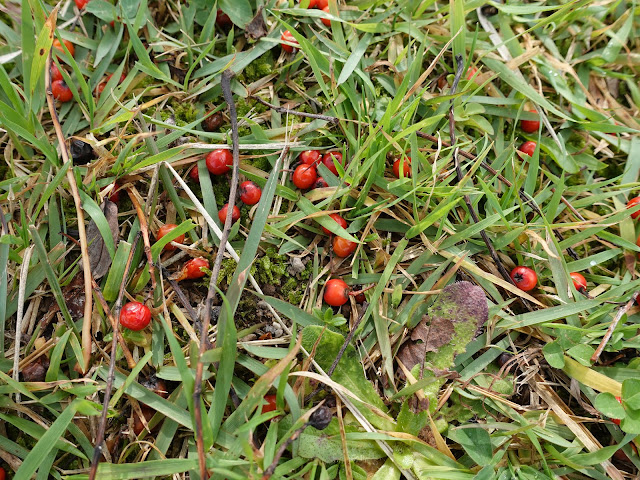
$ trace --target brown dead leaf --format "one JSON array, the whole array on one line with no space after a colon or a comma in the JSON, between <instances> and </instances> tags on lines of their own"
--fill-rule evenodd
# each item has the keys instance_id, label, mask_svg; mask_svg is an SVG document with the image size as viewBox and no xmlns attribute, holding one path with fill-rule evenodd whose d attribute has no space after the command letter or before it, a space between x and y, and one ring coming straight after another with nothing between
<instances>
[{"instance_id":1,"label":"brown dead leaf","mask_svg":"<svg viewBox=\"0 0 640 480\"><path fill-rule=\"evenodd\" d=\"M101 234L95 222L92 219L86 230L87 240L89 244L88 251L90 259L90 266L93 277L97 280L103 277L109 270L111 263L111 258ZM114 244L117 243L118 235L119 231L117 218L118 208L116 204L106 199L101 206L103 212L110 228Z\"/></svg>"},{"instance_id":2,"label":"brown dead leaf","mask_svg":"<svg viewBox=\"0 0 640 480\"><path fill-rule=\"evenodd\" d=\"M250 39L255 41L267 35L267 29L263 14L263 7L261 6L252 20L246 25L245 30L245 36Z\"/></svg>"}]
</instances>

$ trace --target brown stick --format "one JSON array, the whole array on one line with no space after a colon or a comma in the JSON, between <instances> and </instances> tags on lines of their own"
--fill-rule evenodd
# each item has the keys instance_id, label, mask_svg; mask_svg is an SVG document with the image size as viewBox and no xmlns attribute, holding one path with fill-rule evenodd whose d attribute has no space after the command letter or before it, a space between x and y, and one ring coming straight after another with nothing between
<instances>
[{"instance_id":1,"label":"brown stick","mask_svg":"<svg viewBox=\"0 0 640 480\"><path fill-rule=\"evenodd\" d=\"M592 362L597 362L599 358L616 328L621 319L623 315L627 313L630 308L637 302L638 297L640 294L640 292L635 291L631 298L624 306L619 309L614 318L612 322L596 350L592 356L591 359Z\"/></svg>"},{"instance_id":2,"label":"brown stick","mask_svg":"<svg viewBox=\"0 0 640 480\"><path fill-rule=\"evenodd\" d=\"M155 291L156 286L155 271L151 251L148 224L144 212L131 187L127 187L126 190L136 210L140 225L140 229L142 233L145 253L147 258L152 287L150 294Z\"/></svg>"},{"instance_id":3,"label":"brown stick","mask_svg":"<svg viewBox=\"0 0 640 480\"><path fill-rule=\"evenodd\" d=\"M113 313L117 320L113 318L99 287L93 279L94 289L96 291L106 313L112 322L113 328L113 336L111 348L109 371L108 373L105 393L103 401L103 408L95 444L89 475L89 480L95 480L98 465L102 452L102 445L104 441L106 426L108 408L112 390L115 370L115 361L117 353L117 341L124 343L123 350L127 359L130 369L134 368L136 364L131 355L119 332L119 315L126 283L133 256L137 247L140 231L135 236L126 264L123 278L120 287L118 297L114 306Z\"/></svg>"},{"instance_id":4,"label":"brown stick","mask_svg":"<svg viewBox=\"0 0 640 480\"><path fill-rule=\"evenodd\" d=\"M90 360L92 339L91 332L91 320L93 307L92 286L91 281L92 277L84 219L84 214L72 164L66 173L76 209L84 278L85 301L82 331L83 372L87 372ZM55 106L51 83L51 76L50 72L52 60L52 48L50 48L45 65L45 75L46 97L48 106L64 164L72 163L67 150L66 141L59 120Z\"/></svg>"},{"instance_id":5,"label":"brown stick","mask_svg":"<svg viewBox=\"0 0 640 480\"><path fill-rule=\"evenodd\" d=\"M217 282L225 249L232 223L232 211L235 204L235 199L237 191L239 171L239 139L237 117L237 113L230 85L230 81L234 74L230 69L222 73L221 84L223 96L229 107L232 133L233 170L227 212L218 250L213 267L201 325L199 354L196 366L195 383L193 395L196 436L200 475L203 480L207 480L208 476L204 449L202 419L202 415L200 403L201 395L201 388L204 366L201 359L208 345L208 332L211 321L212 302L216 294Z\"/></svg>"},{"instance_id":6,"label":"brown stick","mask_svg":"<svg viewBox=\"0 0 640 480\"><path fill-rule=\"evenodd\" d=\"M260 103L280 113L290 114L302 116L309 118L317 119L326 121L330 123L339 123L339 118L325 115L309 113L301 112L274 105L267 102L255 95L249 96L254 99Z\"/></svg>"}]
</instances>

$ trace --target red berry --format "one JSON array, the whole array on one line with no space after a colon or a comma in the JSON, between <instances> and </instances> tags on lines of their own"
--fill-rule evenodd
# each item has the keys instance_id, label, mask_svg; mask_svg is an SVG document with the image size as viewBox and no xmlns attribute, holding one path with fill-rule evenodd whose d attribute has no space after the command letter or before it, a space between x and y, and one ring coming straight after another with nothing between
<instances>
[{"instance_id":1,"label":"red berry","mask_svg":"<svg viewBox=\"0 0 640 480\"><path fill-rule=\"evenodd\" d=\"M64 44L71 55L73 58L75 53L75 48L72 42L68 40L63 40L62 43L57 39L54 39L53 43L52 45L54 49L59 51L61 53L65 52L64 51L64 47L63 49L62 44L63 42Z\"/></svg>"},{"instance_id":2,"label":"red berry","mask_svg":"<svg viewBox=\"0 0 640 480\"><path fill-rule=\"evenodd\" d=\"M585 278L582 274L575 272L571 272L570 276L573 282L575 289L579 291L585 290L587 286L587 282Z\"/></svg>"},{"instance_id":3,"label":"red berry","mask_svg":"<svg viewBox=\"0 0 640 480\"><path fill-rule=\"evenodd\" d=\"M136 436L138 436L144 431L145 427L137 412L134 411L134 416L133 431ZM155 410L143 403L140 407L142 413L147 424L152 418L155 414Z\"/></svg>"},{"instance_id":4,"label":"red berry","mask_svg":"<svg viewBox=\"0 0 640 480\"><path fill-rule=\"evenodd\" d=\"M393 166L393 170L394 174L397 178L401 178L401 173L400 169L402 164L402 173L404 177L411 177L411 157L407 157L405 158L400 158L395 160Z\"/></svg>"},{"instance_id":5,"label":"red berry","mask_svg":"<svg viewBox=\"0 0 640 480\"><path fill-rule=\"evenodd\" d=\"M326 282L323 299L329 306L339 306L344 305L348 301L350 288L342 279L331 279Z\"/></svg>"},{"instance_id":6,"label":"red berry","mask_svg":"<svg viewBox=\"0 0 640 480\"><path fill-rule=\"evenodd\" d=\"M328 7L329 0L316 0L316 2L315 7L322 10L327 7Z\"/></svg>"},{"instance_id":7,"label":"red berry","mask_svg":"<svg viewBox=\"0 0 640 480\"><path fill-rule=\"evenodd\" d=\"M159 240L170 232L178 226L174 224L164 224L158 231L157 236L157 240ZM169 243L164 246L163 251L173 251L178 248ZM181 244L184 242L185 236L183 233L176 238L172 241Z\"/></svg>"},{"instance_id":8,"label":"red berry","mask_svg":"<svg viewBox=\"0 0 640 480\"><path fill-rule=\"evenodd\" d=\"M215 175L221 175L226 173L230 170L233 165L233 157L230 151L225 149L220 149L210 152L206 157L206 164L209 171Z\"/></svg>"},{"instance_id":9,"label":"red berry","mask_svg":"<svg viewBox=\"0 0 640 480\"><path fill-rule=\"evenodd\" d=\"M540 121L538 120L521 120L521 129L527 133L534 133L538 131L540 127ZM537 110L530 110L531 113L533 113L537 114Z\"/></svg>"},{"instance_id":10,"label":"red berry","mask_svg":"<svg viewBox=\"0 0 640 480\"><path fill-rule=\"evenodd\" d=\"M293 43L299 46L298 42L297 41L293 35L287 30L287 31L283 32L281 36L281 38L282 42L286 42ZM293 53L297 48L291 45L288 45L284 43L281 43L282 49L287 52L289 53Z\"/></svg>"},{"instance_id":11,"label":"red berry","mask_svg":"<svg viewBox=\"0 0 640 480\"><path fill-rule=\"evenodd\" d=\"M4 468L0 467L0 480L5 480L6 476L6 472L5 472Z\"/></svg>"},{"instance_id":12,"label":"red berry","mask_svg":"<svg viewBox=\"0 0 640 480\"><path fill-rule=\"evenodd\" d=\"M110 74L104 78L105 79L101 81L96 88L96 94L99 96L104 90L111 78L112 78L113 74ZM121 83L125 80L126 76L123 72L120 78L119 83Z\"/></svg>"},{"instance_id":13,"label":"red berry","mask_svg":"<svg viewBox=\"0 0 640 480\"><path fill-rule=\"evenodd\" d=\"M120 189L119 191L120 186L116 183L115 182L112 192L109 197L109 200L114 203L118 203L120 199Z\"/></svg>"},{"instance_id":14,"label":"red berry","mask_svg":"<svg viewBox=\"0 0 640 480\"><path fill-rule=\"evenodd\" d=\"M317 164L320 159L321 155L318 150L307 150L309 151L304 151L300 153L299 158L301 163L308 165L313 165Z\"/></svg>"},{"instance_id":15,"label":"red berry","mask_svg":"<svg viewBox=\"0 0 640 480\"><path fill-rule=\"evenodd\" d=\"M328 18L321 18L322 23L326 26L330 27L331 25L331 20ZM330 13L329 8L328 6L325 7L321 10L326 13Z\"/></svg>"},{"instance_id":16,"label":"red berry","mask_svg":"<svg viewBox=\"0 0 640 480\"><path fill-rule=\"evenodd\" d=\"M258 203L261 197L262 190L255 182L251 181L244 181L240 186L240 197L241 201L247 205L254 205Z\"/></svg>"},{"instance_id":17,"label":"red berry","mask_svg":"<svg viewBox=\"0 0 640 480\"><path fill-rule=\"evenodd\" d=\"M226 221L228 208L228 203L222 207L218 213L218 216L220 220L223 225ZM239 220L241 215L238 207L234 205L232 211L232 223L234 223Z\"/></svg>"},{"instance_id":18,"label":"red berry","mask_svg":"<svg viewBox=\"0 0 640 480\"><path fill-rule=\"evenodd\" d=\"M364 292L361 292L354 296L355 301L359 304L363 304L366 300L366 298Z\"/></svg>"},{"instance_id":19,"label":"red berry","mask_svg":"<svg viewBox=\"0 0 640 480\"><path fill-rule=\"evenodd\" d=\"M536 287L537 281L537 275L534 270L528 267L522 266L516 266L512 271L510 275L512 279L517 287L524 291L529 291Z\"/></svg>"},{"instance_id":20,"label":"red berry","mask_svg":"<svg viewBox=\"0 0 640 480\"><path fill-rule=\"evenodd\" d=\"M619 419L612 419L612 422L618 426L620 426L621 422L621 420ZM616 395L616 400L621 404L622 404L622 400L621 397L617 396Z\"/></svg>"},{"instance_id":21,"label":"red berry","mask_svg":"<svg viewBox=\"0 0 640 480\"><path fill-rule=\"evenodd\" d=\"M202 257L198 257L190 260L186 263L183 270L186 279L194 279L204 277L206 273L201 269L210 267L209 261Z\"/></svg>"},{"instance_id":22,"label":"red berry","mask_svg":"<svg viewBox=\"0 0 640 480\"><path fill-rule=\"evenodd\" d=\"M533 157L537 145L536 142L532 141L526 141L519 147L518 151L523 153L529 156L529 157ZM522 160L526 160L526 158L522 157L518 152L518 157Z\"/></svg>"},{"instance_id":23,"label":"red berry","mask_svg":"<svg viewBox=\"0 0 640 480\"><path fill-rule=\"evenodd\" d=\"M63 76L60 70L56 64L52 62L50 71L51 77L51 81L63 80Z\"/></svg>"},{"instance_id":24,"label":"red berry","mask_svg":"<svg viewBox=\"0 0 640 480\"><path fill-rule=\"evenodd\" d=\"M110 24L111 27L114 28L115 28L115 21L111 21Z\"/></svg>"},{"instance_id":25,"label":"red berry","mask_svg":"<svg viewBox=\"0 0 640 480\"><path fill-rule=\"evenodd\" d=\"M343 157L342 153L338 152L329 152L324 155L322 159L323 164L335 175L338 175L338 171L334 163L334 159L342 165L344 165L343 161Z\"/></svg>"},{"instance_id":26,"label":"red berry","mask_svg":"<svg viewBox=\"0 0 640 480\"><path fill-rule=\"evenodd\" d=\"M195 181L199 181L199 172L198 167L196 164L189 172L189 177Z\"/></svg>"},{"instance_id":27,"label":"red berry","mask_svg":"<svg viewBox=\"0 0 640 480\"><path fill-rule=\"evenodd\" d=\"M51 88L53 96L61 102L64 103L68 102L73 99L73 93L64 81L65 80L57 80L52 83Z\"/></svg>"},{"instance_id":28,"label":"red berry","mask_svg":"<svg viewBox=\"0 0 640 480\"><path fill-rule=\"evenodd\" d=\"M629 200L627 204L627 209L633 208L639 204L640 204L640 195L639 197L635 197ZM631 214L631 218L636 219L640 216L640 210L639 210L634 213Z\"/></svg>"},{"instance_id":29,"label":"red berry","mask_svg":"<svg viewBox=\"0 0 640 480\"><path fill-rule=\"evenodd\" d=\"M336 213L328 215L340 226L346 229L348 224L346 220ZM323 232L328 235L332 235L332 232L324 227L322 227Z\"/></svg>"},{"instance_id":30,"label":"red berry","mask_svg":"<svg viewBox=\"0 0 640 480\"><path fill-rule=\"evenodd\" d=\"M262 414L274 411L277 409L276 399L276 395L272 394L269 394L264 396L264 400L266 403L262 405L262 411L261 409Z\"/></svg>"},{"instance_id":31,"label":"red berry","mask_svg":"<svg viewBox=\"0 0 640 480\"><path fill-rule=\"evenodd\" d=\"M292 178L293 183L297 188L304 189L308 189L316 182L317 178L317 171L315 166L302 164L298 166L294 172Z\"/></svg>"},{"instance_id":32,"label":"red berry","mask_svg":"<svg viewBox=\"0 0 640 480\"><path fill-rule=\"evenodd\" d=\"M147 306L138 302L129 302L123 306L120 315L120 323L122 326L131 330L138 331L143 329L148 326L151 320L151 312Z\"/></svg>"},{"instance_id":33,"label":"red berry","mask_svg":"<svg viewBox=\"0 0 640 480\"><path fill-rule=\"evenodd\" d=\"M339 236L335 236L333 240L333 250L336 255L343 258L348 256L354 252L357 248L357 244L347 239L345 239Z\"/></svg>"},{"instance_id":34,"label":"red berry","mask_svg":"<svg viewBox=\"0 0 640 480\"><path fill-rule=\"evenodd\" d=\"M475 74L477 73L478 69L475 67L470 67L467 71L466 79L470 81L471 81Z\"/></svg>"},{"instance_id":35,"label":"red berry","mask_svg":"<svg viewBox=\"0 0 640 480\"><path fill-rule=\"evenodd\" d=\"M318 177L313 187L314 188L325 188L329 187L328 183L326 181L323 177Z\"/></svg>"},{"instance_id":36,"label":"red berry","mask_svg":"<svg viewBox=\"0 0 640 480\"><path fill-rule=\"evenodd\" d=\"M232 25L232 22L229 16L220 9L218 9L216 15L216 24L221 27L228 27Z\"/></svg>"},{"instance_id":37,"label":"red berry","mask_svg":"<svg viewBox=\"0 0 640 480\"><path fill-rule=\"evenodd\" d=\"M90 0L75 0L75 3L78 9L81 10L88 4Z\"/></svg>"}]
</instances>

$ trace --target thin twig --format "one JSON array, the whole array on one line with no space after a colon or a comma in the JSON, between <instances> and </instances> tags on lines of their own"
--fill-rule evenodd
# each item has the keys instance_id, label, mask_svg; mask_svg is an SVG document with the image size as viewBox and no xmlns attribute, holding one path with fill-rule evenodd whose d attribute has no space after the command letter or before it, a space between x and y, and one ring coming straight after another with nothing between
<instances>
[{"instance_id":1,"label":"thin twig","mask_svg":"<svg viewBox=\"0 0 640 480\"><path fill-rule=\"evenodd\" d=\"M339 123L339 118L325 115L301 112L274 105L267 102L255 95L249 96L254 99L260 103L272 109L279 113L290 114L294 115L303 116L309 118L317 119L326 121L330 123Z\"/></svg>"},{"instance_id":2,"label":"thin twig","mask_svg":"<svg viewBox=\"0 0 640 480\"><path fill-rule=\"evenodd\" d=\"M636 291L633 294L631 298L624 306L619 309L614 318L612 322L596 350L592 356L591 361L595 363L599 360L599 358L616 328L621 319L636 302L640 293Z\"/></svg>"},{"instance_id":3,"label":"thin twig","mask_svg":"<svg viewBox=\"0 0 640 480\"><path fill-rule=\"evenodd\" d=\"M113 337L111 347L110 361L105 393L103 401L103 407L95 444L89 475L89 480L94 480L97 473L97 469L100 458L102 454L102 446L105 434L108 409L113 385L118 341L122 338L119 329L119 317L122 301L130 267L137 245L141 232L137 232L130 251L125 268L117 299L113 309L113 314L115 318L113 321ZM104 300L98 285L93 281L95 289L100 299ZM129 366L132 370L136 364L132 357L133 366L129 362ZM108 308L104 311L110 316ZM125 344L123 351L128 352Z\"/></svg>"},{"instance_id":4,"label":"thin twig","mask_svg":"<svg viewBox=\"0 0 640 480\"><path fill-rule=\"evenodd\" d=\"M90 359L92 338L91 333L91 324L93 304L90 261L88 251L88 244L86 234L83 209L72 165L66 174L74 201L76 209L80 244L83 268L85 297L84 314L82 329L82 343L83 361L82 370L87 372ZM45 75L46 97L48 106L64 164L72 164L67 150L66 142L55 107L51 84L52 47L49 51L45 67Z\"/></svg>"},{"instance_id":5,"label":"thin twig","mask_svg":"<svg viewBox=\"0 0 640 480\"><path fill-rule=\"evenodd\" d=\"M203 480L207 480L208 476L204 448L201 404L200 405L203 370L204 366L201 359L208 345L208 332L211 321L212 306L216 291L217 282L225 249L232 223L232 212L235 205L235 199L237 191L239 171L239 141L237 113L230 85L230 81L234 74L230 69L222 73L221 84L223 96L229 107L232 135L233 169L226 217L218 251L214 262L200 330L200 344L198 360L196 366L195 383L193 397L196 434L196 441L199 463L200 475Z\"/></svg>"},{"instance_id":6,"label":"thin twig","mask_svg":"<svg viewBox=\"0 0 640 480\"><path fill-rule=\"evenodd\" d=\"M156 287L155 270L151 252L151 248L149 234L149 229L145 214L140 204L131 187L127 187L126 190L136 210L140 225L140 229L142 233L144 248L147 259L152 286L150 293L155 291Z\"/></svg>"}]
</instances>

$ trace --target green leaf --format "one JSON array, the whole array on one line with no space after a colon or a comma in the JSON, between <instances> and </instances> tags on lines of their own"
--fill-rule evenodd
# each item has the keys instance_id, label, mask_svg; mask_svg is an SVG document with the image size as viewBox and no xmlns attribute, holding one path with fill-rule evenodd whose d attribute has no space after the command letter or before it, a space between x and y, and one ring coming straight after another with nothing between
<instances>
[{"instance_id":1,"label":"green leaf","mask_svg":"<svg viewBox=\"0 0 640 480\"><path fill-rule=\"evenodd\" d=\"M640 410L640 379L629 379L622 382L622 398L624 405L633 410Z\"/></svg>"},{"instance_id":2,"label":"green leaf","mask_svg":"<svg viewBox=\"0 0 640 480\"><path fill-rule=\"evenodd\" d=\"M542 350L545 358L551 367L560 369L563 368L565 364L564 359L564 350L557 341L546 343Z\"/></svg>"},{"instance_id":3,"label":"green leaf","mask_svg":"<svg viewBox=\"0 0 640 480\"><path fill-rule=\"evenodd\" d=\"M597 395L594 402L594 407L602 413L608 417L617 419L621 419L625 417L625 411L623 407L613 394L606 392L604 392Z\"/></svg>"},{"instance_id":4,"label":"green leaf","mask_svg":"<svg viewBox=\"0 0 640 480\"><path fill-rule=\"evenodd\" d=\"M480 466L490 465L493 456L491 440L489 433L482 428L476 427L469 428L459 427L452 430L449 434L450 438L461 445L467 454Z\"/></svg>"}]
</instances>

